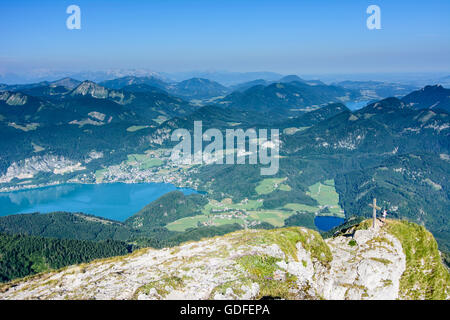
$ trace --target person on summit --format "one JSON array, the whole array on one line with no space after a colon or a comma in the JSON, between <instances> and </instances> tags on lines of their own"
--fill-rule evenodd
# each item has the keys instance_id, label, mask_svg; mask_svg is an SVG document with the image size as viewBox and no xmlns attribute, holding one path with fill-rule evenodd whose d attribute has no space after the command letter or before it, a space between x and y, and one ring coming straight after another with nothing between
<instances>
[{"instance_id":1,"label":"person on summit","mask_svg":"<svg viewBox=\"0 0 450 320\"><path fill-rule=\"evenodd\" d=\"M382 215L382 222L385 223L386 221L387 213L387 209L384 209Z\"/></svg>"}]
</instances>

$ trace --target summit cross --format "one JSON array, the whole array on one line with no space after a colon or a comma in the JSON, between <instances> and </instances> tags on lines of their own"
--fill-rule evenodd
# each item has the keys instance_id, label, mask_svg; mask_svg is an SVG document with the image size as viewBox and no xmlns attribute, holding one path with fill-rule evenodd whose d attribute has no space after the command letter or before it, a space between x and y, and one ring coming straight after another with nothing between
<instances>
[{"instance_id":1,"label":"summit cross","mask_svg":"<svg viewBox=\"0 0 450 320\"><path fill-rule=\"evenodd\" d=\"M377 210L381 210L381 208L377 206L376 202L377 203L376 198L375 197L372 204L369 204L369 206L373 208L373 226L371 227L375 228L376 220L376 218Z\"/></svg>"}]
</instances>

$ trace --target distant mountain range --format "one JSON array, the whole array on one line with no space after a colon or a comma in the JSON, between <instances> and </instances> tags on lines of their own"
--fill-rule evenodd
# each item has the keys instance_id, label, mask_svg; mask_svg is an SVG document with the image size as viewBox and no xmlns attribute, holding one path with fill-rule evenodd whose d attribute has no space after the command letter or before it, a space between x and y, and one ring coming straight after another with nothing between
<instances>
[{"instance_id":1,"label":"distant mountain range","mask_svg":"<svg viewBox=\"0 0 450 320\"><path fill-rule=\"evenodd\" d=\"M129 121L135 123L144 122L148 124L159 117L171 117L186 114L193 110L188 103L178 98L170 96L163 91L150 87L137 89L132 86L126 86L132 91L109 89L90 81L84 81L72 89L68 87L56 86L52 83L45 85L14 88L17 91L2 91L0 101L0 113L9 120L19 125L25 125L32 122L39 126L48 125L76 123L83 127L83 120L86 124L97 125L121 121ZM13 104L23 106L20 110L10 108ZM97 116L91 118L95 112Z\"/></svg>"},{"instance_id":2,"label":"distant mountain range","mask_svg":"<svg viewBox=\"0 0 450 320\"><path fill-rule=\"evenodd\" d=\"M318 80L305 80L301 78L296 75L289 75L279 78L281 79L270 81L262 79L259 79L247 82L237 84L230 87L233 91L244 91L254 86L260 85L267 86L273 83L279 82L280 83L298 82L305 83L311 85L324 85L326 84Z\"/></svg>"},{"instance_id":3,"label":"distant mountain range","mask_svg":"<svg viewBox=\"0 0 450 320\"><path fill-rule=\"evenodd\" d=\"M73 89L82 82L71 78L63 78L58 80L52 81L44 81L36 83L26 84L10 85L0 84L0 90L5 91L20 91L26 93L28 92L38 94L40 90L44 90L47 88L56 88L61 87L69 89Z\"/></svg>"},{"instance_id":4,"label":"distant mountain range","mask_svg":"<svg viewBox=\"0 0 450 320\"><path fill-rule=\"evenodd\" d=\"M294 79L298 79L291 77L281 82L272 83L266 86L262 85L254 86L244 91L235 91L221 100L218 104L231 108L235 108L239 110L250 110L273 116L271 119L281 119L278 117L295 116L300 113L311 111L332 102L343 102L355 99L359 96L356 92L335 86L330 86L319 84L310 85L302 81L285 82Z\"/></svg>"},{"instance_id":5,"label":"distant mountain range","mask_svg":"<svg viewBox=\"0 0 450 320\"><path fill-rule=\"evenodd\" d=\"M202 78L217 82L225 86L230 87L243 83L261 79L271 82L280 80L284 75L273 72L243 72L209 71L175 72L168 73L166 72L157 72L147 69L111 69L102 71L85 71L77 72L42 70L34 70L19 73L9 72L0 73L0 83L13 84L19 84L36 83L44 81L52 81L68 77L81 81L88 80L99 83L104 81L127 77L153 77L169 83L179 82L193 78ZM396 84L414 86L418 88L422 87L428 84L440 84L446 87L450 87L450 76L441 73L402 73L396 74L392 73L350 74L308 74L301 77L307 79L319 79L328 84L335 84L349 80L357 82L372 82L372 81Z\"/></svg>"},{"instance_id":6,"label":"distant mountain range","mask_svg":"<svg viewBox=\"0 0 450 320\"><path fill-rule=\"evenodd\" d=\"M272 72L223 72L217 71L215 72L188 72L166 73L162 73L162 75L175 81L181 81L193 78L199 78L208 79L220 83L225 86L232 86L237 84L251 81L259 79L264 79L268 81L275 81L284 76L280 74Z\"/></svg>"},{"instance_id":7,"label":"distant mountain range","mask_svg":"<svg viewBox=\"0 0 450 320\"><path fill-rule=\"evenodd\" d=\"M139 77L156 77L165 80L169 80L163 74L145 69L109 69L111 70L99 71L85 71L75 72L63 71L41 70L34 70L24 73L6 73L0 74L0 83L4 83L13 84L18 83L22 84L31 83L35 83L45 81L52 81L68 77L82 81L87 80L98 82L115 79L128 76Z\"/></svg>"},{"instance_id":8,"label":"distant mountain range","mask_svg":"<svg viewBox=\"0 0 450 320\"><path fill-rule=\"evenodd\" d=\"M88 80L100 83L101 82L122 78L136 77L137 78L156 78L166 82L179 82L193 78L203 78L218 82L226 86L234 85L239 83L246 82L261 78L270 81L280 79L283 75L272 72L182 72L167 73L161 72L156 72L144 69L133 69L129 70L111 69L112 70L100 71L72 72L55 72L48 70L41 70L29 72L25 74L7 73L0 74L0 83L32 83L41 82L49 79L54 80L69 77L80 80Z\"/></svg>"},{"instance_id":9,"label":"distant mountain range","mask_svg":"<svg viewBox=\"0 0 450 320\"><path fill-rule=\"evenodd\" d=\"M246 91L246 90L251 88L252 87L260 85L265 86L269 85L272 82L262 79L256 79L258 80L254 80L247 82L237 84L230 87L233 91Z\"/></svg>"},{"instance_id":10,"label":"distant mountain range","mask_svg":"<svg viewBox=\"0 0 450 320\"><path fill-rule=\"evenodd\" d=\"M192 99L197 99L212 98L220 96L227 94L230 90L224 86L216 82L207 79L199 78L194 78L177 83L174 87L170 92L175 95L185 98Z\"/></svg>"},{"instance_id":11,"label":"distant mountain range","mask_svg":"<svg viewBox=\"0 0 450 320\"><path fill-rule=\"evenodd\" d=\"M266 87L276 83L284 83L289 84L294 82L312 86L318 86L322 89L328 85L319 80L305 80L295 75L290 75L279 78L275 80L257 79L232 85L228 87L210 79L204 78L192 78L177 82L170 81L162 78L159 76L128 76L100 82L100 86L110 89L118 90L131 85L145 85L156 88L183 99L194 101L196 105L204 105L210 103L215 103L225 95L233 93L238 97L238 92L243 92L254 87L261 86ZM347 102L349 98L354 101L377 100L389 97L396 97L400 98L419 88L413 86L394 83L389 83L373 81L343 81L329 86L328 89L335 88L336 94L328 102L338 101ZM0 84L0 91L17 91L35 96L56 96L64 94L73 89L82 82L68 77L59 80L51 81L45 81L29 84L10 85ZM340 92L344 95L339 97L336 88L341 88ZM293 108L302 104L298 102L293 102ZM272 73L272 77L276 75Z\"/></svg>"},{"instance_id":12,"label":"distant mountain range","mask_svg":"<svg viewBox=\"0 0 450 320\"><path fill-rule=\"evenodd\" d=\"M167 91L169 84L165 82L159 78L155 77L143 77L127 76L125 77L119 78L111 80L107 80L99 83L99 85L103 86L110 89L121 89L126 86L135 85L146 85L158 88Z\"/></svg>"},{"instance_id":13,"label":"distant mountain range","mask_svg":"<svg viewBox=\"0 0 450 320\"><path fill-rule=\"evenodd\" d=\"M230 89L214 81L201 78L192 78L176 83L170 82L165 82L160 79L153 77L132 77L128 76L122 78L101 82L100 85L112 89L122 89L127 86L134 85L146 85L161 89L172 95L189 100L206 99L222 96L230 92Z\"/></svg>"}]
</instances>

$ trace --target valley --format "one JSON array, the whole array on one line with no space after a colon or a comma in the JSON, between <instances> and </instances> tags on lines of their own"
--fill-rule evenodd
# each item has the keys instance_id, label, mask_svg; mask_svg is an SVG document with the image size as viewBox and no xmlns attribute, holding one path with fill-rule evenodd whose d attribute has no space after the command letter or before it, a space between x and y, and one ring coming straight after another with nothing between
<instances>
[{"instance_id":1,"label":"valley","mask_svg":"<svg viewBox=\"0 0 450 320\"><path fill-rule=\"evenodd\" d=\"M144 184L166 184L199 192L192 196L162 188L156 197L149 195L120 212L121 205L110 207L121 198L108 191L110 197L86 198L87 203L74 202L66 206L61 201L39 205L42 200L31 200L35 204L19 213L41 212L40 215L12 215L3 206L0 221L0 231L15 234L20 230L28 236L80 240L80 231L60 231L77 226L73 222L86 214L96 214L84 220L89 229L84 239L90 241L114 240L123 242L133 250L147 246L160 248L238 230L279 228L295 226L305 227L322 232L354 217L368 217L371 213L368 203L376 196L392 218L407 219L424 225L432 231L444 253L449 252L450 234L447 210L450 203L448 189L449 120L447 111L436 107L436 102L430 96L440 100L446 89L439 87L427 87L405 97L382 99L352 111L346 107L345 101L367 101L367 97L352 89L366 84L351 84L347 88L304 80L294 75L276 81L244 84L236 91L197 79L179 84L166 84L155 78L133 78L119 79L100 84L87 81L61 81L71 86L54 92L55 84L4 89L0 103L0 130L8 139L0 141L3 151L0 163L0 192L8 197L19 199L15 193L31 192L48 187L84 186L91 188L124 184L130 188ZM195 121L202 121L204 130L217 129L224 134L227 129L279 129L281 133L279 167L275 176L260 176L261 164L222 165L209 161L199 164L176 161L172 156L171 132L179 128L187 129L192 135ZM56 224L46 232L40 232L43 223L58 210ZM19 228L20 221L27 219L38 228ZM225 154L235 153L237 149L224 149ZM104 228L112 223L115 227L113 232ZM20 105L23 110L19 113L11 107ZM76 219L73 212L84 212ZM68 220L63 228L61 217ZM121 191L123 196L130 197L127 191Z\"/></svg>"}]
</instances>

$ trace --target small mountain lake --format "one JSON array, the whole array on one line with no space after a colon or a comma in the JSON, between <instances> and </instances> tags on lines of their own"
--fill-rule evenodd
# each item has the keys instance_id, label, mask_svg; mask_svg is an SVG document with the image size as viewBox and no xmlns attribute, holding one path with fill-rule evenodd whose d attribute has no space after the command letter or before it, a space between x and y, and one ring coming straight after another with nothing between
<instances>
[{"instance_id":1,"label":"small mountain lake","mask_svg":"<svg viewBox=\"0 0 450 320\"><path fill-rule=\"evenodd\" d=\"M178 188L171 184L159 183L146 183L136 184L113 183L109 184L67 184L13 192L4 193L0 193L0 216L23 213L31 213L38 212L45 213L58 211L77 212L81 212L119 221L123 221L135 213L154 200L167 193L176 190L182 191L186 195L196 193L196 190Z\"/></svg>"},{"instance_id":2,"label":"small mountain lake","mask_svg":"<svg viewBox=\"0 0 450 320\"><path fill-rule=\"evenodd\" d=\"M337 217L331 216L316 216L314 222L317 228L321 231L328 231L335 227L340 225L345 222L345 219Z\"/></svg>"}]
</instances>

